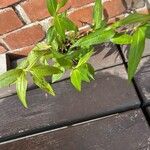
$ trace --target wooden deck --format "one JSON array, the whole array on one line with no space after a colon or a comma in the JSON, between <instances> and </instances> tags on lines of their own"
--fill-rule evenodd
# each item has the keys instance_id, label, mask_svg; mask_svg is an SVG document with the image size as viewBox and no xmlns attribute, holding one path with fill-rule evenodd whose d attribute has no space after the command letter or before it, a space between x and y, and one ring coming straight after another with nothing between
<instances>
[{"instance_id":1,"label":"wooden deck","mask_svg":"<svg viewBox=\"0 0 150 150\"><path fill-rule=\"evenodd\" d=\"M65 75L63 79L57 83L53 84L53 86L57 94L55 98L42 91L35 86L31 82L27 94L29 105L29 109L24 109L18 100L13 86L12 87L0 90L0 150L149 150L150 148L150 81L150 52L148 52L150 43L148 40L139 70L132 84L129 84L127 80L126 66L127 60L126 55L123 49L112 45L109 45L101 47L97 47L98 53L90 60L96 69L95 81L92 81L91 84L84 84L82 92L80 93L73 88L68 79L68 74Z\"/></svg>"}]
</instances>

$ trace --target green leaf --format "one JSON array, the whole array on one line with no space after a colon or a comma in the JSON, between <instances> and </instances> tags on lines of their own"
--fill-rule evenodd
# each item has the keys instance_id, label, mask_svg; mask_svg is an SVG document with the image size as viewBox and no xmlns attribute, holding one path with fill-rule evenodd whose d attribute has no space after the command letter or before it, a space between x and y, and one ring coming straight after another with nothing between
<instances>
[{"instance_id":1,"label":"green leaf","mask_svg":"<svg viewBox=\"0 0 150 150\"><path fill-rule=\"evenodd\" d=\"M131 14L124 19L123 19L119 21L118 21L112 25L112 26L116 28L126 25L137 23L143 23L149 21L150 21L150 15L148 15L150 14L146 15L135 13L136 14Z\"/></svg>"},{"instance_id":2,"label":"green leaf","mask_svg":"<svg viewBox=\"0 0 150 150\"><path fill-rule=\"evenodd\" d=\"M79 61L77 66L75 67L77 68L82 65L84 64L89 60L93 53L93 50L89 52L82 57L81 58Z\"/></svg>"},{"instance_id":3,"label":"green leaf","mask_svg":"<svg viewBox=\"0 0 150 150\"><path fill-rule=\"evenodd\" d=\"M33 80L36 85L45 91L54 96L55 96L54 90L53 89L49 83L47 82L46 81L44 78L39 76L40 75L34 74L33 75Z\"/></svg>"},{"instance_id":4,"label":"green leaf","mask_svg":"<svg viewBox=\"0 0 150 150\"><path fill-rule=\"evenodd\" d=\"M66 17L61 17L60 19L62 23L62 26L64 26L64 29L68 31L73 31L77 32L78 28L77 27L71 20Z\"/></svg>"},{"instance_id":5,"label":"green leaf","mask_svg":"<svg viewBox=\"0 0 150 150\"><path fill-rule=\"evenodd\" d=\"M17 78L16 84L16 88L17 94L24 107L27 108L26 93L27 87L27 83L26 76L25 72L21 72L23 73Z\"/></svg>"},{"instance_id":6,"label":"green leaf","mask_svg":"<svg viewBox=\"0 0 150 150\"><path fill-rule=\"evenodd\" d=\"M56 14L57 4L57 0L47 0L47 7L49 12L51 16L54 16Z\"/></svg>"},{"instance_id":7,"label":"green leaf","mask_svg":"<svg viewBox=\"0 0 150 150\"><path fill-rule=\"evenodd\" d=\"M143 27L146 27L146 38L149 38L150 40L150 24L147 24Z\"/></svg>"},{"instance_id":8,"label":"green leaf","mask_svg":"<svg viewBox=\"0 0 150 150\"><path fill-rule=\"evenodd\" d=\"M79 72L80 70L81 80L86 82L90 82L89 75L89 71L86 64L83 65L78 68Z\"/></svg>"},{"instance_id":9,"label":"green leaf","mask_svg":"<svg viewBox=\"0 0 150 150\"><path fill-rule=\"evenodd\" d=\"M81 91L81 75L78 69L76 69L72 71L71 76L71 82L75 88L79 91Z\"/></svg>"},{"instance_id":10,"label":"green leaf","mask_svg":"<svg viewBox=\"0 0 150 150\"><path fill-rule=\"evenodd\" d=\"M17 67L17 69L23 69L27 68L27 67L29 64L27 59L24 59Z\"/></svg>"},{"instance_id":11,"label":"green leaf","mask_svg":"<svg viewBox=\"0 0 150 150\"><path fill-rule=\"evenodd\" d=\"M143 53L145 45L145 27L139 27L133 35L133 39L131 45L131 47L129 53L128 68L128 76L130 82L131 80L134 76L139 63Z\"/></svg>"},{"instance_id":12,"label":"green leaf","mask_svg":"<svg viewBox=\"0 0 150 150\"><path fill-rule=\"evenodd\" d=\"M101 23L103 18L103 9L102 0L95 0L95 4L93 13L94 25L95 29L99 29L101 27Z\"/></svg>"},{"instance_id":13,"label":"green leaf","mask_svg":"<svg viewBox=\"0 0 150 150\"><path fill-rule=\"evenodd\" d=\"M72 47L72 48L75 47L81 46L82 47L88 47L92 45L99 44L106 42L108 42L115 34L114 30L110 29L112 28L109 28L105 29L99 29L92 33L78 40Z\"/></svg>"},{"instance_id":14,"label":"green leaf","mask_svg":"<svg viewBox=\"0 0 150 150\"><path fill-rule=\"evenodd\" d=\"M35 72L34 73L39 75L37 76L42 76L42 77L54 75L52 74L59 74L63 72L59 69L59 68L47 65L38 65L34 67L31 69L31 72Z\"/></svg>"},{"instance_id":15,"label":"green leaf","mask_svg":"<svg viewBox=\"0 0 150 150\"><path fill-rule=\"evenodd\" d=\"M65 6L65 4L69 1L67 0L62 0L58 3L57 10L57 11L61 8Z\"/></svg>"},{"instance_id":16,"label":"green leaf","mask_svg":"<svg viewBox=\"0 0 150 150\"><path fill-rule=\"evenodd\" d=\"M65 69L63 67L59 66L59 69L63 72L59 74L56 74L52 75L52 83L53 83L59 80L63 75L65 71ZM58 66L58 65L57 64L57 66Z\"/></svg>"},{"instance_id":17,"label":"green leaf","mask_svg":"<svg viewBox=\"0 0 150 150\"><path fill-rule=\"evenodd\" d=\"M70 68L74 65L73 64L72 60L63 58L59 58L55 60L59 63L59 65L65 68Z\"/></svg>"},{"instance_id":18,"label":"green leaf","mask_svg":"<svg viewBox=\"0 0 150 150\"><path fill-rule=\"evenodd\" d=\"M51 51L54 57L56 58L60 58L64 57L64 55L55 50L51 49Z\"/></svg>"},{"instance_id":19,"label":"green leaf","mask_svg":"<svg viewBox=\"0 0 150 150\"><path fill-rule=\"evenodd\" d=\"M50 54L52 52L48 49L49 50L42 50L38 49L40 50L32 50L28 56L27 59L29 64L27 68L27 70L29 70L35 65L37 61L39 61L42 56Z\"/></svg>"},{"instance_id":20,"label":"green leaf","mask_svg":"<svg viewBox=\"0 0 150 150\"><path fill-rule=\"evenodd\" d=\"M14 70L7 71L7 72L0 75L0 88L8 86L14 83L20 75L21 75L22 71L21 69L12 69Z\"/></svg>"},{"instance_id":21,"label":"green leaf","mask_svg":"<svg viewBox=\"0 0 150 150\"><path fill-rule=\"evenodd\" d=\"M50 44L51 44L51 43L54 39L56 35L54 26L52 26L48 29L47 34L47 43Z\"/></svg>"},{"instance_id":22,"label":"green leaf","mask_svg":"<svg viewBox=\"0 0 150 150\"><path fill-rule=\"evenodd\" d=\"M126 44L131 44L132 40L132 36L127 34L118 34L120 35L116 35L111 39L111 43L112 42L115 44L121 44L119 45Z\"/></svg>"},{"instance_id":23,"label":"green leaf","mask_svg":"<svg viewBox=\"0 0 150 150\"><path fill-rule=\"evenodd\" d=\"M88 63L87 62L87 66L89 73L89 77L94 80L94 77L95 71L92 65Z\"/></svg>"},{"instance_id":24,"label":"green leaf","mask_svg":"<svg viewBox=\"0 0 150 150\"><path fill-rule=\"evenodd\" d=\"M63 26L64 21L63 23L60 16L56 16L54 19L54 25L57 32L61 37L64 42L66 38L64 24Z\"/></svg>"}]
</instances>

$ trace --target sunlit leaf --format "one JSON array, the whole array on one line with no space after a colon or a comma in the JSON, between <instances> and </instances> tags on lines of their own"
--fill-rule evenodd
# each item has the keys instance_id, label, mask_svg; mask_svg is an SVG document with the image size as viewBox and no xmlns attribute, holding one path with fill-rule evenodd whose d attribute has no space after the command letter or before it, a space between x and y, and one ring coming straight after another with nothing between
<instances>
[{"instance_id":1,"label":"sunlit leaf","mask_svg":"<svg viewBox=\"0 0 150 150\"><path fill-rule=\"evenodd\" d=\"M57 12L60 8L64 7L68 0L62 0L58 3L57 10Z\"/></svg>"},{"instance_id":2,"label":"sunlit leaf","mask_svg":"<svg viewBox=\"0 0 150 150\"><path fill-rule=\"evenodd\" d=\"M8 86L15 82L20 75L21 75L22 71L21 69L15 69L13 70L7 71L7 72L0 75L0 88Z\"/></svg>"},{"instance_id":3,"label":"sunlit leaf","mask_svg":"<svg viewBox=\"0 0 150 150\"><path fill-rule=\"evenodd\" d=\"M111 40L111 42L113 42L115 44L121 44L119 45L126 44L131 44L132 40L132 36L127 34L117 34L119 35L115 35Z\"/></svg>"},{"instance_id":4,"label":"sunlit leaf","mask_svg":"<svg viewBox=\"0 0 150 150\"><path fill-rule=\"evenodd\" d=\"M61 17L60 19L62 23L62 26L64 26L64 29L67 31L73 31L77 32L78 29L76 25L70 20L66 17Z\"/></svg>"},{"instance_id":5,"label":"sunlit leaf","mask_svg":"<svg viewBox=\"0 0 150 150\"><path fill-rule=\"evenodd\" d=\"M49 50L42 50L38 49L40 50L32 51L31 52L28 57L27 59L29 64L27 68L27 70L28 70L33 67L36 63L38 61L39 61L42 56L50 54L52 52L48 49Z\"/></svg>"},{"instance_id":6,"label":"sunlit leaf","mask_svg":"<svg viewBox=\"0 0 150 150\"><path fill-rule=\"evenodd\" d=\"M52 75L52 83L56 82L56 81L60 80L63 75L65 71L65 69L61 66L56 65L58 68L59 66L59 69L63 72L59 74L56 74Z\"/></svg>"},{"instance_id":7,"label":"sunlit leaf","mask_svg":"<svg viewBox=\"0 0 150 150\"><path fill-rule=\"evenodd\" d=\"M48 93L54 96L55 96L54 90L53 89L49 83L42 77L38 76L40 75L34 74L33 75L33 80L36 85Z\"/></svg>"},{"instance_id":8,"label":"sunlit leaf","mask_svg":"<svg viewBox=\"0 0 150 150\"><path fill-rule=\"evenodd\" d=\"M116 28L119 27L130 24L137 23L143 23L149 21L150 21L150 15L147 15L135 13L136 14L131 14L125 18L121 20L114 23L113 26L114 27Z\"/></svg>"},{"instance_id":9,"label":"sunlit leaf","mask_svg":"<svg viewBox=\"0 0 150 150\"><path fill-rule=\"evenodd\" d=\"M78 68L79 72L80 70L81 80L83 81L90 82L89 75L89 71L86 65L86 64L83 65Z\"/></svg>"},{"instance_id":10,"label":"sunlit leaf","mask_svg":"<svg viewBox=\"0 0 150 150\"><path fill-rule=\"evenodd\" d=\"M57 5L57 0L47 0L47 7L49 12L53 17L56 13Z\"/></svg>"},{"instance_id":11,"label":"sunlit leaf","mask_svg":"<svg viewBox=\"0 0 150 150\"><path fill-rule=\"evenodd\" d=\"M35 72L34 73L39 75L40 76L44 76L42 77L49 76L50 76L54 74L59 74L63 72L59 69L59 68L47 65L38 65L34 67L31 69L31 72Z\"/></svg>"},{"instance_id":12,"label":"sunlit leaf","mask_svg":"<svg viewBox=\"0 0 150 150\"><path fill-rule=\"evenodd\" d=\"M60 66L64 67L65 68L70 68L74 65L73 64L72 60L63 58L60 58L56 59Z\"/></svg>"},{"instance_id":13,"label":"sunlit leaf","mask_svg":"<svg viewBox=\"0 0 150 150\"><path fill-rule=\"evenodd\" d=\"M79 61L77 66L75 67L77 68L82 65L84 64L89 60L93 53L93 50L89 52L82 57L81 58Z\"/></svg>"},{"instance_id":14,"label":"sunlit leaf","mask_svg":"<svg viewBox=\"0 0 150 150\"><path fill-rule=\"evenodd\" d=\"M150 40L150 24L147 24L143 27L146 27L146 31L145 29L146 34L146 38L149 38Z\"/></svg>"},{"instance_id":15,"label":"sunlit leaf","mask_svg":"<svg viewBox=\"0 0 150 150\"><path fill-rule=\"evenodd\" d=\"M106 29L99 29L92 33L78 40L72 47L77 47L79 46L84 47L88 47L92 45L99 44L106 42L108 42L115 34L114 30L110 29L112 28L108 28Z\"/></svg>"},{"instance_id":16,"label":"sunlit leaf","mask_svg":"<svg viewBox=\"0 0 150 150\"><path fill-rule=\"evenodd\" d=\"M17 78L16 85L17 94L24 107L27 108L26 94L27 86L27 81L25 72L21 72L23 73Z\"/></svg>"},{"instance_id":17,"label":"sunlit leaf","mask_svg":"<svg viewBox=\"0 0 150 150\"><path fill-rule=\"evenodd\" d=\"M95 0L95 4L93 14L94 23L95 29L99 29L101 26L102 21L103 17L103 11L102 0Z\"/></svg>"},{"instance_id":18,"label":"sunlit leaf","mask_svg":"<svg viewBox=\"0 0 150 150\"><path fill-rule=\"evenodd\" d=\"M53 26L49 28L47 32L47 43L50 44L54 39L56 35L54 26Z\"/></svg>"},{"instance_id":19,"label":"sunlit leaf","mask_svg":"<svg viewBox=\"0 0 150 150\"><path fill-rule=\"evenodd\" d=\"M66 37L65 34L65 29L63 25L63 23L60 16L56 16L54 19L54 25L57 32L61 37L64 42Z\"/></svg>"},{"instance_id":20,"label":"sunlit leaf","mask_svg":"<svg viewBox=\"0 0 150 150\"><path fill-rule=\"evenodd\" d=\"M76 69L72 71L71 76L71 82L75 88L79 91L81 91L81 75L78 69Z\"/></svg>"},{"instance_id":21,"label":"sunlit leaf","mask_svg":"<svg viewBox=\"0 0 150 150\"><path fill-rule=\"evenodd\" d=\"M129 82L134 76L136 71L141 58L144 50L145 44L145 27L139 27L133 35L133 39L131 45L131 47L129 53L128 68L128 74Z\"/></svg>"}]
</instances>

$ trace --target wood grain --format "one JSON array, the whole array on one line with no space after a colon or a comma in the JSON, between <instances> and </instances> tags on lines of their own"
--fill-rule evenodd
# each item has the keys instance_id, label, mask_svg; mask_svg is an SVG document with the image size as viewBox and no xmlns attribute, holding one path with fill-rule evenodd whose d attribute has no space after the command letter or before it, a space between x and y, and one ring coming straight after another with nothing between
<instances>
[{"instance_id":1,"label":"wood grain","mask_svg":"<svg viewBox=\"0 0 150 150\"><path fill-rule=\"evenodd\" d=\"M29 104L29 108L27 109L23 108L17 97L18 96L13 96L1 99L0 102L0 137L0 141L13 136L24 135L39 131L64 125L77 122L114 113L131 109L136 108L140 106L140 102L132 85L128 83L127 79L127 75L125 69L123 65L114 67L97 72L95 78L97 80L91 82L90 84L84 84L83 87L82 92L77 92L71 85L69 80L57 83L53 86L56 91L56 97L52 97L39 89L35 89L27 92L27 97Z\"/></svg>"},{"instance_id":2,"label":"wood grain","mask_svg":"<svg viewBox=\"0 0 150 150\"><path fill-rule=\"evenodd\" d=\"M141 111L142 110L135 110L116 115L101 119L99 119L80 124L74 126L70 126L64 129L60 129L56 131L50 131L23 138L19 140L11 141L7 143L0 145L0 150L148 150L150 147L150 130L148 125Z\"/></svg>"}]
</instances>

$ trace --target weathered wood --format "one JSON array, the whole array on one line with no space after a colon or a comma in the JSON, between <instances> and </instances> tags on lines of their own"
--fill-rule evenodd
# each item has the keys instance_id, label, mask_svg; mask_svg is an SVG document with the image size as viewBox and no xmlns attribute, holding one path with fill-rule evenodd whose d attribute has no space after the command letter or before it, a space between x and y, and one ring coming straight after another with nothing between
<instances>
[{"instance_id":1,"label":"weathered wood","mask_svg":"<svg viewBox=\"0 0 150 150\"><path fill-rule=\"evenodd\" d=\"M146 110L148 120L150 121L150 106L147 106L145 110ZM149 123L150 123L150 122L149 121Z\"/></svg>"},{"instance_id":2,"label":"weathered wood","mask_svg":"<svg viewBox=\"0 0 150 150\"><path fill-rule=\"evenodd\" d=\"M82 92L77 92L72 86L68 80L54 84L53 86L56 91L56 97L53 97L43 92L39 89L32 90L27 93L27 97L29 104L29 109L24 109L18 100L17 96L13 96L6 98L0 100L0 136L2 141L6 137L19 134L23 135L35 130L41 130L44 128L54 128L57 126L61 126L68 123L76 122L87 119L110 114L135 108L140 107L140 102L132 85L128 83L127 79L127 75L124 67L125 66L121 65L119 66L107 69L97 72L95 78L97 79L89 84L84 84Z\"/></svg>"},{"instance_id":3,"label":"weathered wood","mask_svg":"<svg viewBox=\"0 0 150 150\"><path fill-rule=\"evenodd\" d=\"M119 54L118 50L116 46L111 44L106 44L108 45L104 44L106 45L99 45L95 47L95 51L96 51L92 58L91 57L90 63L94 66L95 70L97 70L105 68L112 66L117 65L122 63L122 60ZM11 86L6 88L0 89L0 98L2 98L16 94L16 91L15 86ZM30 78L29 79L28 89L32 89L36 87L35 86ZM21 60L18 60L16 61L12 63L11 62L11 66L15 68L16 66L20 61ZM66 73L62 78L61 80L65 79L69 77L69 73Z\"/></svg>"},{"instance_id":4,"label":"weathered wood","mask_svg":"<svg viewBox=\"0 0 150 150\"><path fill-rule=\"evenodd\" d=\"M150 103L150 83L149 85L150 81L150 56L143 58L139 66L138 72L137 73L135 77L135 81L141 95L144 102L144 105L149 105Z\"/></svg>"},{"instance_id":5,"label":"weathered wood","mask_svg":"<svg viewBox=\"0 0 150 150\"><path fill-rule=\"evenodd\" d=\"M150 130L146 121L141 111L142 110L135 110L131 111L101 119L99 119L72 126L67 127L63 129L60 129L56 131L50 131L31 136L18 140L3 144L0 145L0 150L148 150L150 147Z\"/></svg>"}]
</instances>

